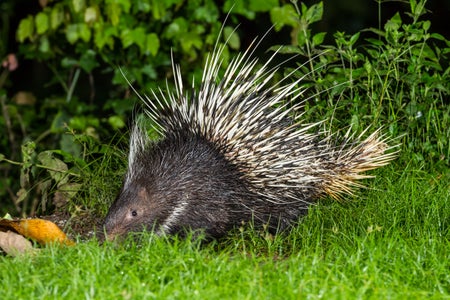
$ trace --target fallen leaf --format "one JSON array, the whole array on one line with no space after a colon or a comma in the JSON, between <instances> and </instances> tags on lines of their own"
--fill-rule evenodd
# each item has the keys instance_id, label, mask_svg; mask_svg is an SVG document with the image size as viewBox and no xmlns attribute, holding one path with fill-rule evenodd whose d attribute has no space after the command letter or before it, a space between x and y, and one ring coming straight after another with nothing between
<instances>
[{"instance_id":1,"label":"fallen leaf","mask_svg":"<svg viewBox=\"0 0 450 300\"><path fill-rule=\"evenodd\" d=\"M34 249L31 242L21 235L11 231L6 232L0 232L0 248L6 253L12 256L16 256L23 253L28 252L33 252L38 250Z\"/></svg>"},{"instance_id":2,"label":"fallen leaf","mask_svg":"<svg viewBox=\"0 0 450 300\"><path fill-rule=\"evenodd\" d=\"M76 243L69 239L65 234L57 225L50 221L41 219L28 219L12 220L0 219L0 231L5 231L10 230L18 233L19 234L32 239L43 245L51 243L58 243L66 245L73 245Z\"/></svg>"},{"instance_id":3,"label":"fallen leaf","mask_svg":"<svg viewBox=\"0 0 450 300\"><path fill-rule=\"evenodd\" d=\"M36 102L36 98L32 93L23 91L20 91L14 95L12 100L18 105L34 105Z\"/></svg>"}]
</instances>

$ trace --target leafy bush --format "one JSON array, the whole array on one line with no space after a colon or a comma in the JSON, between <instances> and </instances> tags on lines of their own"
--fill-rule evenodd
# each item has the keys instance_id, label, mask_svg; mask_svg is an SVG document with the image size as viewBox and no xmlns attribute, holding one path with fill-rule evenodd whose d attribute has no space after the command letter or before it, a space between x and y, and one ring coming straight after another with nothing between
<instances>
[{"instance_id":1,"label":"leafy bush","mask_svg":"<svg viewBox=\"0 0 450 300\"><path fill-rule=\"evenodd\" d=\"M286 47L283 53L298 54L306 58L306 62L300 66L295 74L297 78L305 77L304 86L309 88L309 100L305 106L306 114L313 120L319 120L326 116L334 122L335 130L350 124L353 130L359 132L371 125L375 128L381 126L387 127L392 136L402 136L403 150L408 150L409 159L433 165L437 163L446 166L450 161L450 121L449 116L450 110L448 98L450 93L450 68L449 64L450 42L439 34L430 32L430 21L421 19L426 14L425 1L409 0L410 9L403 18L398 12L385 23L383 28L370 28L351 35L340 32L334 34L335 45L322 45L325 33L312 34L310 25L322 19L322 2L308 8L303 4L297 8L299 19L293 30L298 33L295 37L298 47ZM288 68L286 75L293 71Z\"/></svg>"}]
</instances>

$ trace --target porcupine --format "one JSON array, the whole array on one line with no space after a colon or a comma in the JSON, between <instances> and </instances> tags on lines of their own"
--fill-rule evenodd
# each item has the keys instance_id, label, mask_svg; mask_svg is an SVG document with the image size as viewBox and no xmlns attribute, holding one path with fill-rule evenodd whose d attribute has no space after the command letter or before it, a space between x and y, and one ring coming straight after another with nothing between
<instances>
[{"instance_id":1,"label":"porcupine","mask_svg":"<svg viewBox=\"0 0 450 300\"><path fill-rule=\"evenodd\" d=\"M146 107L145 111L162 137L159 141L150 141L145 124L137 121L131 132L128 168L121 191L110 208L104 223L106 233L109 239L131 232L152 230L157 234L178 234L190 230L201 230L209 237L219 237L243 222L253 222L256 227L264 225L272 232L285 229L296 222L318 198L327 195L337 198L343 193L352 194L352 188L361 186L356 180L371 177L362 173L385 165L396 156L394 151L388 151L387 139L377 130L365 139L351 136L348 131L343 138L338 139L327 131L318 129L321 122L308 124L301 122L302 114L293 114L302 107L292 102L302 95L303 89L298 87L302 78L286 84L269 85L277 67L270 69L269 65L277 53L273 54L261 67L257 68L258 60L253 53L256 46L251 46L231 60L223 76L219 79L219 70L222 63L221 56L225 46L215 45L214 52L207 57L200 87L193 86L191 93L185 92L179 66L172 62L175 79L175 92L152 91L152 98L139 96Z\"/></svg>"}]
</instances>

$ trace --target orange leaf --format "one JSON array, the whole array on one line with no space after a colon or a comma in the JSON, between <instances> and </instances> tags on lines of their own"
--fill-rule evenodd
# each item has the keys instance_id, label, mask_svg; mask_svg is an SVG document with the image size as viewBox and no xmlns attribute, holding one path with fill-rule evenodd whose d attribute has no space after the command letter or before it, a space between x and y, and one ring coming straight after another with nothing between
<instances>
[{"instance_id":1,"label":"orange leaf","mask_svg":"<svg viewBox=\"0 0 450 300\"><path fill-rule=\"evenodd\" d=\"M0 219L0 231L12 230L28 238L35 240L40 244L58 243L68 245L73 245L76 243L69 239L61 229L55 224L53 222L41 219L28 219L12 220Z\"/></svg>"}]
</instances>

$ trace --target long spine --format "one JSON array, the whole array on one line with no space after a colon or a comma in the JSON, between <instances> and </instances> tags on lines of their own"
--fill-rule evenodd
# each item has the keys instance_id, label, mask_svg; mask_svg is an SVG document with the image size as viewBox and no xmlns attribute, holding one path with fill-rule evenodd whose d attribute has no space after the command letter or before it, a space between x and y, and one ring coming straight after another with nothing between
<instances>
[{"instance_id":1,"label":"long spine","mask_svg":"<svg viewBox=\"0 0 450 300\"><path fill-rule=\"evenodd\" d=\"M362 136L356 137L345 135L343 144L335 145L333 137L329 132L318 130L320 122L307 124L302 122L302 114L297 113L301 108L302 102L292 105L293 101L302 96L304 90L298 85L304 78L285 84L283 81L275 85L270 85L277 67L269 69L276 52L258 69L258 60L251 57L255 47L249 48L230 62L222 78L218 78L222 62L221 58L224 47L217 44L213 52L206 60L201 86L191 95L185 92L180 69L174 62L175 92L152 92L152 100L146 96L142 98L146 106L146 112L155 124L155 129L164 136L171 132L189 130L194 134L202 136L217 146L225 157L242 171L243 179L254 192L261 195L262 201L278 204L310 201L299 196L299 192L317 197L325 193L339 199L341 193L352 193L352 188L362 186L356 181L369 176L362 173L385 165L395 157L395 152L385 152L392 148L387 145L387 139L377 130L363 141ZM149 143L144 129L137 128L132 131L128 181L133 178L133 168L137 168L136 157ZM309 133L315 127L316 133Z\"/></svg>"}]
</instances>

